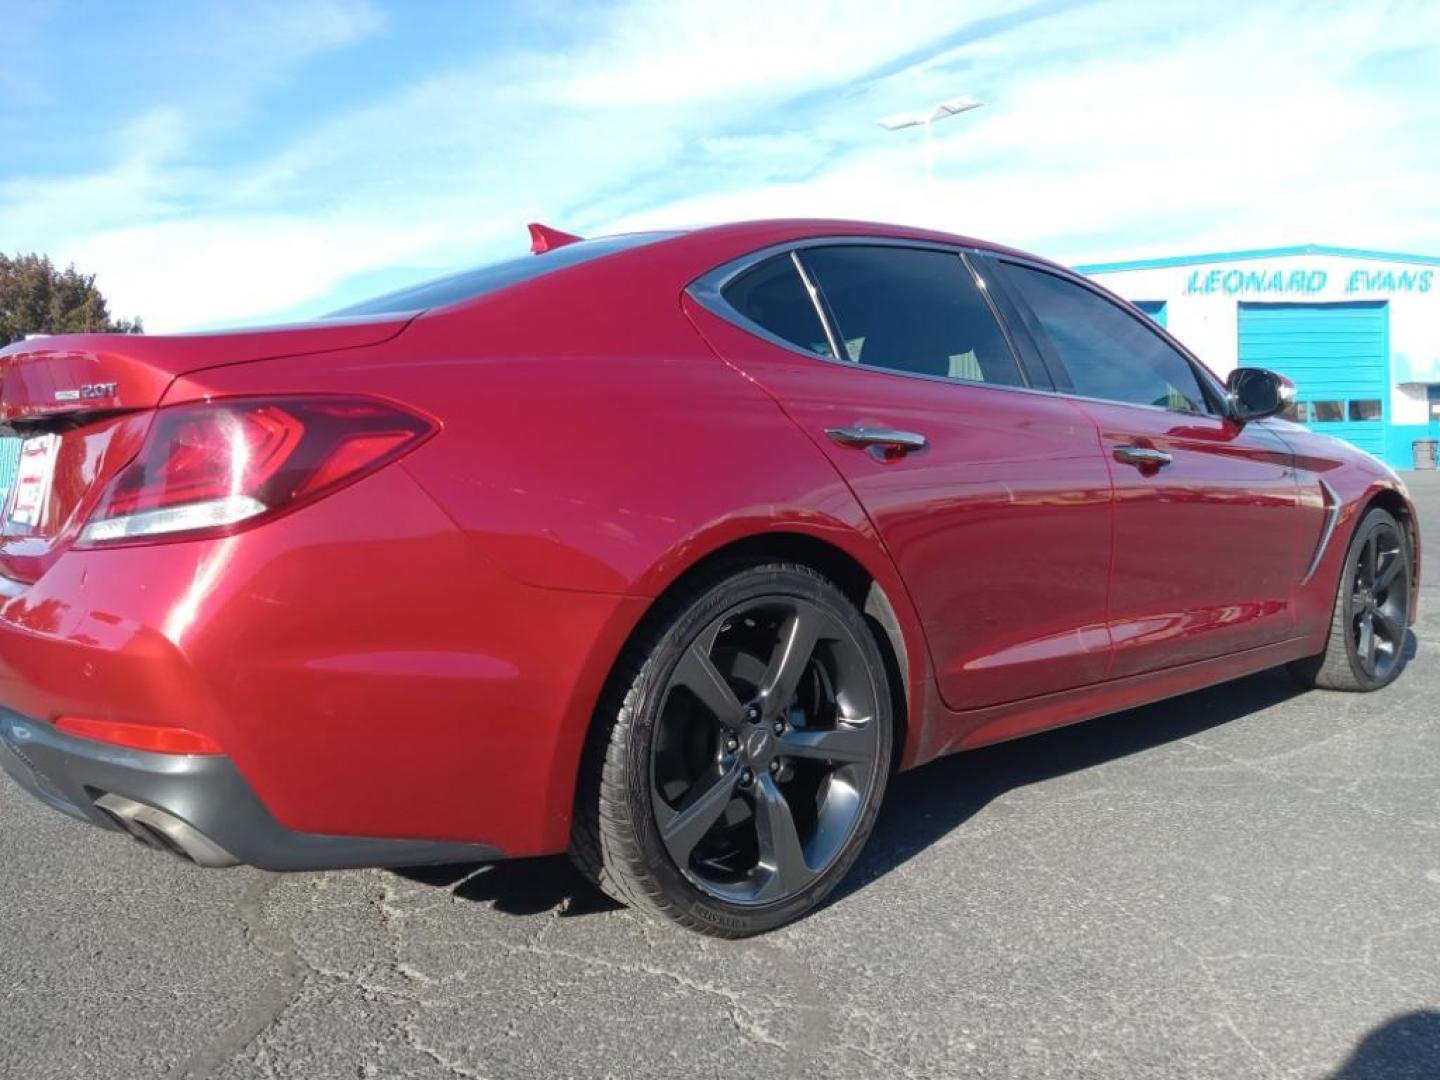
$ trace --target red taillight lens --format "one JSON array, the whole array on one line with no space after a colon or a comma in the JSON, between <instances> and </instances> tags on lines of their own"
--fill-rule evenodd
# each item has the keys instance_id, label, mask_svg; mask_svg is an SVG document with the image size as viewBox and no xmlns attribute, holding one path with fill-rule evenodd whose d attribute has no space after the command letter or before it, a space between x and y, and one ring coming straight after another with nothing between
<instances>
[{"instance_id":1,"label":"red taillight lens","mask_svg":"<svg viewBox=\"0 0 1440 1080\"><path fill-rule=\"evenodd\" d=\"M385 464L423 440L434 430L430 422L391 405L366 399L297 397L259 400L219 400L160 409L139 456L114 477L80 536L81 545L98 545L140 540L161 535L222 531L318 497Z\"/></svg>"},{"instance_id":2,"label":"red taillight lens","mask_svg":"<svg viewBox=\"0 0 1440 1080\"><path fill-rule=\"evenodd\" d=\"M210 737L200 733L181 728L113 721L103 721L79 717L63 716L56 720L54 726L60 731L78 737L130 748L159 753L199 755L214 755L222 753L221 747Z\"/></svg>"}]
</instances>

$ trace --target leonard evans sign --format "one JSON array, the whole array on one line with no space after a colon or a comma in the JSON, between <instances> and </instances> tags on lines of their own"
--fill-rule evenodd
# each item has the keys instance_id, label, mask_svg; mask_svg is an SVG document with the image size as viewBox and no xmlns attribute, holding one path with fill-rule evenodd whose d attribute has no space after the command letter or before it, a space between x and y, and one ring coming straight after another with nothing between
<instances>
[{"instance_id":1,"label":"leonard evans sign","mask_svg":"<svg viewBox=\"0 0 1440 1080\"><path fill-rule=\"evenodd\" d=\"M1215 295L1243 298L1315 297L1323 294L1349 296L1359 296L1426 294L1440 290L1434 269L1409 267L1401 269L1391 267L1353 269L1298 265L1283 269L1199 269L1190 271L1185 281L1184 294L1191 296Z\"/></svg>"}]
</instances>

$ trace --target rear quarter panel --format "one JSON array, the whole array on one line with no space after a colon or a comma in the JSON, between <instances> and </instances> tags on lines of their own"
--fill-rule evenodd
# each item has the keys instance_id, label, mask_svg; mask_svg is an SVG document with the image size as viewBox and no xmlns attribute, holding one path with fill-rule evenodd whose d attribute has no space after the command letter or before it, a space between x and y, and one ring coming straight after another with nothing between
<instances>
[{"instance_id":1,"label":"rear quarter panel","mask_svg":"<svg viewBox=\"0 0 1440 1080\"><path fill-rule=\"evenodd\" d=\"M399 464L463 537L473 570L452 549L430 563L423 618L406 621L412 636L428 620L445 649L456 648L472 625L491 641L497 621L524 620L516 647L494 652L511 666L517 690L547 682L547 716L523 709L542 753L523 755L528 781L544 800L535 810L544 827L505 850L528 854L565 847L580 753L600 691L621 647L657 595L697 562L733 541L769 532L801 533L831 543L859 562L881 586L896 612L910 665L904 689L915 715L924 697L926 651L908 597L859 504L824 456L761 389L711 353L681 314L678 291L660 299L650 290L609 286L600 274L587 290L526 289L521 297L417 320L400 338L381 346L289 361L265 361L198 372L176 382L166 403L203 397L264 393L343 392L376 395L427 413L440 422L441 432ZM441 802L454 799L449 768L410 763L406 795L432 828ZM474 725L477 777L489 775L487 720L443 715L411 718L409 724L443 731L447 757L459 751L456 732ZM399 635L382 635L380 646L366 644L367 664L404 672L425 686L428 676L402 657L392 664L383 652L414 652ZM415 598L389 589L387 567L376 565L367 582L377 605L413 605ZM451 579L493 574L516 586L492 589L497 603ZM381 761L356 752L358 778L381 782ZM475 700L440 693L425 698L475 711ZM921 718L913 717L902 765L913 759ZM566 595L573 596L582 627L568 625ZM318 655L337 651L323 631L313 647ZM424 550L392 549L392 557L430 559ZM520 695L497 687L497 698L515 706ZM383 519L392 508L376 503L364 512ZM506 749L514 745L513 724L504 724ZM497 843L501 838L469 830L469 837ZM588 598L614 597L598 610ZM524 789L506 777L506 791Z\"/></svg>"}]
</instances>

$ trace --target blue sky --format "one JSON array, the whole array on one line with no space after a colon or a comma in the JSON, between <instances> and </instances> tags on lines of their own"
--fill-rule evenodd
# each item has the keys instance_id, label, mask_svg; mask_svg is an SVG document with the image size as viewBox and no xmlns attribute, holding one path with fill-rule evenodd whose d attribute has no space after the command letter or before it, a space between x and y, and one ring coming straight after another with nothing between
<instances>
[{"instance_id":1,"label":"blue sky","mask_svg":"<svg viewBox=\"0 0 1440 1080\"><path fill-rule=\"evenodd\" d=\"M921 223L998 240L1071 262L1308 242L1440 253L1440 4L1285 0L1099 0L839 2L627 0L605 3L391 0L0 1L0 251L41 251L97 274L117 314L142 316L152 332L307 316L404 282L525 250L524 223L535 218L580 233L811 213ZM936 125L937 176L927 181L919 132L885 132L874 120L961 93L981 98L985 107Z\"/></svg>"}]
</instances>

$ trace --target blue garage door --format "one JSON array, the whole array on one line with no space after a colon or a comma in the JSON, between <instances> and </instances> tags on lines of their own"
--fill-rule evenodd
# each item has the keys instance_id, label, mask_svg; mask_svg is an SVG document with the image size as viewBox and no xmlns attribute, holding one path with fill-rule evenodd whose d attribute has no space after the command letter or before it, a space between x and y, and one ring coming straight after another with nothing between
<instances>
[{"instance_id":1,"label":"blue garage door","mask_svg":"<svg viewBox=\"0 0 1440 1080\"><path fill-rule=\"evenodd\" d=\"M1295 417L1313 430L1339 436L1384 459L1389 406L1388 353L1388 306L1383 302L1324 304L1239 304L1239 364L1268 368L1289 376L1297 385L1300 406Z\"/></svg>"}]
</instances>

